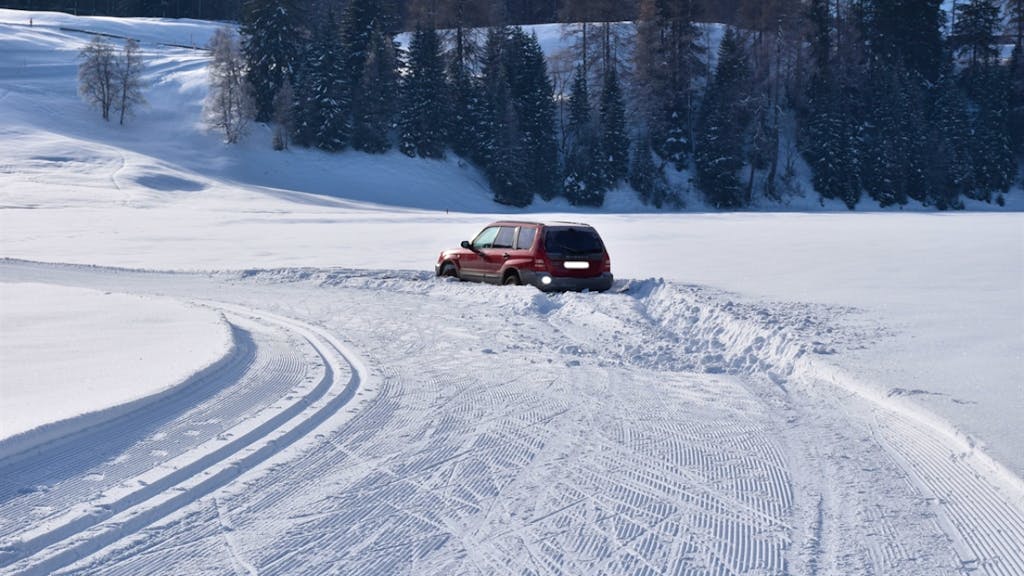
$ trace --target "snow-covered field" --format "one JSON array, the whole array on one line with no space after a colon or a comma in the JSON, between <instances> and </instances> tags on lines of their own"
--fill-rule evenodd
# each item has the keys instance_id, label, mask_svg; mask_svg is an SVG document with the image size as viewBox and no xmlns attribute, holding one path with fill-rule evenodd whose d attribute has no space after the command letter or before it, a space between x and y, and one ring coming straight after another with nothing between
<instances>
[{"instance_id":1,"label":"snow-covered field","mask_svg":"<svg viewBox=\"0 0 1024 576\"><path fill-rule=\"evenodd\" d=\"M793 212L726 214L649 212L621 192L606 211L580 214L557 202L514 212L491 203L478 173L456 162L269 149L269 134L258 128L242 146L227 147L198 124L204 81L204 53L169 45L201 45L214 29L209 23L102 19L0 10L0 360L0 431L0 551L0 574L274 573L419 574L1024 574L1024 266L1024 219L1020 212ZM533 219L583 219L597 226L609 247L618 283L611 293L545 295L529 287L501 288L436 280L431 269L437 251L469 237L492 218L509 212ZM76 55L88 37L58 26L132 35L142 40L149 70L148 105L125 127L105 124L75 96ZM14 434L32 450L12 455Z\"/></svg>"}]
</instances>

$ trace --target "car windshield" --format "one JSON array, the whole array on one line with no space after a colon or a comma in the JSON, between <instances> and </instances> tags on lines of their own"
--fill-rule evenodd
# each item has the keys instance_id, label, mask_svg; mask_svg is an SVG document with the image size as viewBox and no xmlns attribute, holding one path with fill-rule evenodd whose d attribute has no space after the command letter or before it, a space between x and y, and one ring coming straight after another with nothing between
<instances>
[{"instance_id":1,"label":"car windshield","mask_svg":"<svg viewBox=\"0 0 1024 576\"><path fill-rule=\"evenodd\" d=\"M559 254L577 256L584 256L603 253L604 248L600 238L594 230L588 227L548 227L544 236L545 250L550 254Z\"/></svg>"}]
</instances>

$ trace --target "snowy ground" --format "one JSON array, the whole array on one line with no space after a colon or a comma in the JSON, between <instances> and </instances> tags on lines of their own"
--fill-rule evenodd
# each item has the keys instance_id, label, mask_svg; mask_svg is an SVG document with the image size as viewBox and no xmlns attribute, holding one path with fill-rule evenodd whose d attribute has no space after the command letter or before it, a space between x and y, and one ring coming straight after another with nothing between
<instances>
[{"instance_id":1,"label":"snowy ground","mask_svg":"<svg viewBox=\"0 0 1024 576\"><path fill-rule=\"evenodd\" d=\"M165 390L160 399L106 411L101 419L62 421L74 433L0 460L0 573L492 574L1024 574L1024 439L1018 424L1024 405L1024 223L1021 213L649 213L621 194L611 204L626 213L566 214L564 204L534 206L527 217L584 219L596 225L608 243L619 284L608 294L544 295L530 288L500 288L436 280L430 269L437 251L466 239L498 212L474 171L457 163L269 150L267 134L258 130L243 147L225 147L195 124L203 91L203 54L169 45L199 43L213 31L206 23L90 19L40 14L0 10L0 135L0 281L3 287L3 409L45 420L63 419L48 402L8 392L27 389L21 376L59 354L71 377L40 391L72 399L88 365L114 368L119 353L152 341L169 347L196 344L172 359L195 373L166 390L172 370L152 364L146 391ZM87 38L56 25L139 36L150 67L149 103L126 128L106 125L75 98L75 52ZM169 340L131 319L156 305L195 330ZM125 299L99 328L74 327L95 297ZM79 309L53 321L50 350L38 325L6 318L46 319L55 304ZM122 344L96 342L88 358L56 350L91 340L93 330ZM138 385L136 374L118 369L108 383Z\"/></svg>"},{"instance_id":2,"label":"snowy ground","mask_svg":"<svg viewBox=\"0 0 1024 576\"><path fill-rule=\"evenodd\" d=\"M227 324L215 312L187 306L176 300L157 299L31 283L1 283L0 288L0 340L0 360L3 399L0 403L0 456L27 448L13 438L43 425L142 400L151 400L154 394L162 394L228 354L232 342ZM59 435L62 430L50 430L44 435L37 431L30 440Z\"/></svg>"}]
</instances>

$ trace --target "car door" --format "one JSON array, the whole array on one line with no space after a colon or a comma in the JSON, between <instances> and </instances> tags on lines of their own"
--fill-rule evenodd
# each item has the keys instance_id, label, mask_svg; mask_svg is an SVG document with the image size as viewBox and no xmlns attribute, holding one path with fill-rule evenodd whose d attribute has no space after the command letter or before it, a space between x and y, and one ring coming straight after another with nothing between
<instances>
[{"instance_id":1,"label":"car door","mask_svg":"<svg viewBox=\"0 0 1024 576\"><path fill-rule=\"evenodd\" d=\"M489 266L487 259L488 255L486 251L491 248L500 228L499 226L489 226L481 231L471 242L472 250L461 254L459 259L460 273L463 279L481 281L486 279Z\"/></svg>"},{"instance_id":2,"label":"car door","mask_svg":"<svg viewBox=\"0 0 1024 576\"><path fill-rule=\"evenodd\" d=\"M481 268L485 281L497 283L501 281L502 268L510 253L513 249L516 226L500 226L489 246L482 247Z\"/></svg>"}]
</instances>

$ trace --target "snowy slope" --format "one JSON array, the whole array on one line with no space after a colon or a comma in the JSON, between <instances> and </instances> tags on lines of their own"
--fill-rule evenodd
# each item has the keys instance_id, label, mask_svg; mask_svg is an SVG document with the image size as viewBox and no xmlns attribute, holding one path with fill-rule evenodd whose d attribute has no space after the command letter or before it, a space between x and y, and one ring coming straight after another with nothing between
<instances>
[{"instance_id":1,"label":"snowy slope","mask_svg":"<svg viewBox=\"0 0 1024 576\"><path fill-rule=\"evenodd\" d=\"M0 460L0 573L313 572L334 569L350 573L665 573L1018 574L1024 572L1024 441L1016 424L1024 405L1024 217L1019 213L651 213L620 192L609 210L574 213L558 202L517 212L492 204L478 172L455 161L431 162L402 157L269 150L269 133L258 128L243 146L227 147L198 125L205 64L203 53L181 47L213 33L210 23L108 20L40 14L1 10L0 23L0 258L0 281L21 294L30 283L171 299L224 315L236 347L230 361L193 379L168 401L149 404L29 455ZM469 237L492 217L510 212L538 219L584 219L596 225L608 244L622 293L543 295L530 288L509 289L436 281L430 271L437 251ZM75 53L88 38L58 25L141 37L149 69L148 103L126 127L105 124L74 95ZM114 316L105 334L131 341L141 330L131 318ZM204 346L179 358L200 367L220 349ZM2 343L27 341L28 333L5 325ZM116 351L100 346L96 365L112 366ZM28 366L46 363L46 354L26 352ZM122 385L134 377L120 370L109 381ZM42 402L25 397L25 410L38 410Z\"/></svg>"}]
</instances>

